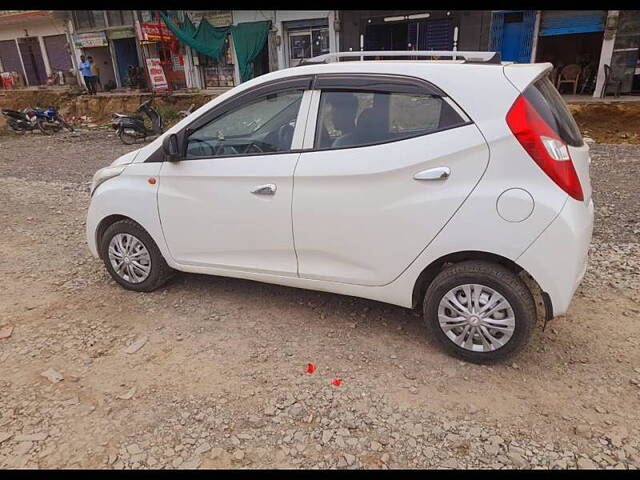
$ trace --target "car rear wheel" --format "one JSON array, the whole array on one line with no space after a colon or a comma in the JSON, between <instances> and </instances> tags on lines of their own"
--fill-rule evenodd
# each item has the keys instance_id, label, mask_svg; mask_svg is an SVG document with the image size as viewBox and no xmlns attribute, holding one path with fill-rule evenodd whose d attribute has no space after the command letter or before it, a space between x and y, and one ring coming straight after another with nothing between
<instances>
[{"instance_id":1,"label":"car rear wheel","mask_svg":"<svg viewBox=\"0 0 640 480\"><path fill-rule=\"evenodd\" d=\"M167 264L156 244L148 233L137 223L131 220L126 219L115 222L107 228L102 236L100 244L100 254L107 269L113 279L125 288L136 291L152 291L163 285L172 275L173 271Z\"/></svg>"},{"instance_id":2,"label":"car rear wheel","mask_svg":"<svg viewBox=\"0 0 640 480\"><path fill-rule=\"evenodd\" d=\"M536 307L531 293L523 282L512 272L503 266L483 261L466 261L454 265L442 271L433 281L427 290L423 304L424 320L428 328L447 351L455 356L474 363L489 363L505 359L513 355L526 344L536 320Z\"/></svg>"}]
</instances>

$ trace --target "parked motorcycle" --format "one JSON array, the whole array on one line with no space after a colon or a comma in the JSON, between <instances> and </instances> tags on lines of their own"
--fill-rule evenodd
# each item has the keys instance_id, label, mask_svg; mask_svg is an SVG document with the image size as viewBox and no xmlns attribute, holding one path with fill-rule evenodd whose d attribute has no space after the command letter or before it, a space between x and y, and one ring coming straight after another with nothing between
<instances>
[{"instance_id":1,"label":"parked motorcycle","mask_svg":"<svg viewBox=\"0 0 640 480\"><path fill-rule=\"evenodd\" d=\"M74 131L73 127L65 121L63 117L59 113L56 108L52 107L45 109L41 109L37 107L31 110L37 118L39 127L43 134L49 135L60 131L65 128L72 132Z\"/></svg>"},{"instance_id":2,"label":"parked motorcycle","mask_svg":"<svg viewBox=\"0 0 640 480\"><path fill-rule=\"evenodd\" d=\"M40 128L39 126L38 117L31 110L27 109L20 111L8 109L2 109L2 114L5 118L7 125L16 132L21 133L28 131L32 131Z\"/></svg>"},{"instance_id":3,"label":"parked motorcycle","mask_svg":"<svg viewBox=\"0 0 640 480\"><path fill-rule=\"evenodd\" d=\"M163 133L164 129L163 121L161 116L155 108L151 105L153 98L139 105L135 112L142 112L148 117L151 122L151 128L145 127L144 117L137 115L127 115L116 113L112 115L112 126L123 143L129 145L135 143L138 139L146 140L147 136L159 135Z\"/></svg>"}]
</instances>

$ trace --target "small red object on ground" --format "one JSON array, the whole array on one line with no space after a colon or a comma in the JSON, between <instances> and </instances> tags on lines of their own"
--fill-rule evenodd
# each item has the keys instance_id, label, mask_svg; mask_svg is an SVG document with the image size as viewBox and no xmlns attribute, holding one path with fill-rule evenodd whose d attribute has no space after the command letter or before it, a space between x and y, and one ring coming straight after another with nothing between
<instances>
[{"instance_id":1,"label":"small red object on ground","mask_svg":"<svg viewBox=\"0 0 640 480\"><path fill-rule=\"evenodd\" d=\"M332 380L331 384L338 387L341 385L341 379L337 378L336 378Z\"/></svg>"},{"instance_id":2,"label":"small red object on ground","mask_svg":"<svg viewBox=\"0 0 640 480\"><path fill-rule=\"evenodd\" d=\"M312 363L308 363L308 365L306 371L307 374L313 374L316 368Z\"/></svg>"}]
</instances>

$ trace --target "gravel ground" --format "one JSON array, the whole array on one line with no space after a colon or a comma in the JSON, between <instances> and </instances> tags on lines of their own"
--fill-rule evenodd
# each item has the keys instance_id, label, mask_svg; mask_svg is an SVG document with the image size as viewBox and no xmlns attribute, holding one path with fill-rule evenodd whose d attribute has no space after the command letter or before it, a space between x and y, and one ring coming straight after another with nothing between
<instances>
[{"instance_id":1,"label":"gravel ground","mask_svg":"<svg viewBox=\"0 0 640 480\"><path fill-rule=\"evenodd\" d=\"M84 238L84 222L88 200L87 185L94 171L129 149L104 130L75 136L0 136L0 395L0 468L292 468L640 468L640 341L638 337L640 268L637 178L640 168L640 146L594 144L592 170L597 217L589 269L567 315L536 331L529 346L509 363L491 366L467 364L445 355L423 331L420 317L412 311L367 300L224 278L180 274L162 290L145 295L123 290L110 279L100 262L89 255ZM314 374L304 373L309 361L318 366ZM341 386L331 385L333 378L341 378Z\"/></svg>"}]
</instances>

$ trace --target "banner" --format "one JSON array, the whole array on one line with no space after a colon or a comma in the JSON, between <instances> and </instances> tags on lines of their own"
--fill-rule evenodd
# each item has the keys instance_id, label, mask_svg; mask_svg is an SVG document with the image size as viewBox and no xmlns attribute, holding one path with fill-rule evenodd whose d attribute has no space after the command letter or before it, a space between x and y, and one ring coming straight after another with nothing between
<instances>
[{"instance_id":1,"label":"banner","mask_svg":"<svg viewBox=\"0 0 640 480\"><path fill-rule=\"evenodd\" d=\"M159 58L150 58L146 60L146 61L152 88L153 91L168 91L168 83L163 69Z\"/></svg>"},{"instance_id":2,"label":"banner","mask_svg":"<svg viewBox=\"0 0 640 480\"><path fill-rule=\"evenodd\" d=\"M127 38L135 37L136 35L132 28L122 28L124 29L111 30L107 31L107 35L109 39L113 40Z\"/></svg>"},{"instance_id":3,"label":"banner","mask_svg":"<svg viewBox=\"0 0 640 480\"><path fill-rule=\"evenodd\" d=\"M75 42L76 46L83 48L88 48L97 47L108 46L107 39L104 30L99 32L81 33L75 34Z\"/></svg>"},{"instance_id":4,"label":"banner","mask_svg":"<svg viewBox=\"0 0 640 480\"><path fill-rule=\"evenodd\" d=\"M141 41L168 41L175 40L175 36L164 23L143 23L141 22L137 24L138 28L138 39Z\"/></svg>"}]
</instances>

